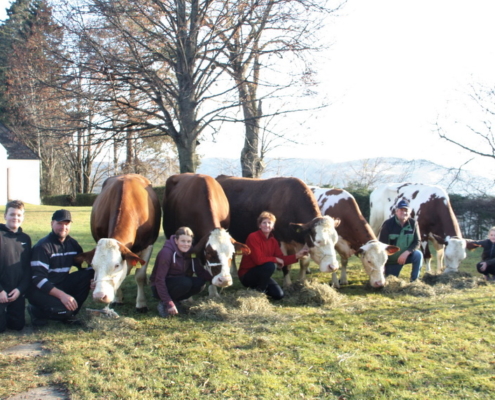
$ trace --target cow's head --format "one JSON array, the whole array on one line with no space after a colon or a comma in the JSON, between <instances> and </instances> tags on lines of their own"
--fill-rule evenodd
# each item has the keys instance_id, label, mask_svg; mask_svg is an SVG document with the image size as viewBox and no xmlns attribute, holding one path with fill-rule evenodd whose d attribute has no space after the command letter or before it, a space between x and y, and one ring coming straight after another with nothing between
<instances>
[{"instance_id":1,"label":"cow's head","mask_svg":"<svg viewBox=\"0 0 495 400\"><path fill-rule=\"evenodd\" d=\"M227 287L232 285L232 277L230 272L230 268L232 260L232 256L236 253L246 255L250 254L250 250L246 245L236 242L224 228L215 228L209 235L198 243L193 250L193 253L200 254L203 252L202 256L200 257L204 264L204 268L213 276L212 284L219 287Z\"/></svg>"},{"instance_id":2,"label":"cow's head","mask_svg":"<svg viewBox=\"0 0 495 400\"><path fill-rule=\"evenodd\" d=\"M453 237L448 236L444 238L434 234L432 234L433 238L440 244L445 246L444 257L445 270L442 273L457 272L460 264L466 257L466 240L461 238Z\"/></svg>"},{"instance_id":3,"label":"cow's head","mask_svg":"<svg viewBox=\"0 0 495 400\"><path fill-rule=\"evenodd\" d=\"M138 263L144 265L145 261L132 252L121 243L114 239L105 239L98 240L96 248L89 252L78 255L75 259L79 262L85 261L92 266L95 271L95 288L93 294L93 299L108 304L114 300L116 291L117 291L130 270L134 266Z\"/></svg>"},{"instance_id":4,"label":"cow's head","mask_svg":"<svg viewBox=\"0 0 495 400\"><path fill-rule=\"evenodd\" d=\"M383 243L376 240L373 240L360 247L358 254L361 258L362 263L366 273L370 278L370 285L374 288L379 288L384 286L385 282L385 278L384 274L385 266L388 256L393 254L400 250L398 247Z\"/></svg>"},{"instance_id":5,"label":"cow's head","mask_svg":"<svg viewBox=\"0 0 495 400\"><path fill-rule=\"evenodd\" d=\"M320 267L320 272L335 272L339 267L338 261L336 255L335 245L338 240L338 235L335 228L340 224L340 220L326 216L322 217L317 217L305 224L293 223L290 224L295 231L304 238L304 241L308 248L311 257Z\"/></svg>"}]
</instances>

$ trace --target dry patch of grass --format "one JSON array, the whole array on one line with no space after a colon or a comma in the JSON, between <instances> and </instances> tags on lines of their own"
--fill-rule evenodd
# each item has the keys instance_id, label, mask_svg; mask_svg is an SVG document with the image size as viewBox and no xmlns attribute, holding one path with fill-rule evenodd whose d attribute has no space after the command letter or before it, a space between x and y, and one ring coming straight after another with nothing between
<instances>
[{"instance_id":1,"label":"dry patch of grass","mask_svg":"<svg viewBox=\"0 0 495 400\"><path fill-rule=\"evenodd\" d=\"M328 284L322 283L315 280L306 280L303 284L299 281L292 284L291 287L286 290L287 298L287 303L299 306L322 306L333 307L341 303L344 296L340 294Z\"/></svg>"}]
</instances>

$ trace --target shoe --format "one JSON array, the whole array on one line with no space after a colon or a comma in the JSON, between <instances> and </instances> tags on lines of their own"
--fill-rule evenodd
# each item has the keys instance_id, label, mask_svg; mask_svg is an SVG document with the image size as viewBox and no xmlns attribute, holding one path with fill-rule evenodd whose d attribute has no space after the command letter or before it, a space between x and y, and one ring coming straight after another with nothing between
<instances>
[{"instance_id":1,"label":"shoe","mask_svg":"<svg viewBox=\"0 0 495 400\"><path fill-rule=\"evenodd\" d=\"M160 301L157 306L158 313L162 318L166 318L170 315L169 314L165 305L162 301Z\"/></svg>"},{"instance_id":2,"label":"shoe","mask_svg":"<svg viewBox=\"0 0 495 400\"><path fill-rule=\"evenodd\" d=\"M83 326L84 324L82 321L74 317L61 321L66 325L75 326Z\"/></svg>"},{"instance_id":3,"label":"shoe","mask_svg":"<svg viewBox=\"0 0 495 400\"><path fill-rule=\"evenodd\" d=\"M28 304L27 309L31 319L31 322L32 326L37 328L45 326L48 322L46 318L41 318L35 314L41 314L41 311L37 309L37 308L30 304Z\"/></svg>"}]
</instances>

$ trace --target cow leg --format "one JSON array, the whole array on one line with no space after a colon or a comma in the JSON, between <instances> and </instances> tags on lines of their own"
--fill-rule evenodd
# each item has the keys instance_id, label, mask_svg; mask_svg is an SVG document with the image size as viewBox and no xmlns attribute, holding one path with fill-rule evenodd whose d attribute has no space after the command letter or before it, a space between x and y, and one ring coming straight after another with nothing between
<instances>
[{"instance_id":1,"label":"cow leg","mask_svg":"<svg viewBox=\"0 0 495 400\"><path fill-rule=\"evenodd\" d=\"M425 272L431 273L431 255L428 244L428 241L427 240L421 242L421 249L423 253L424 259L424 263L426 267L426 271Z\"/></svg>"},{"instance_id":2,"label":"cow leg","mask_svg":"<svg viewBox=\"0 0 495 400\"><path fill-rule=\"evenodd\" d=\"M142 313L147 312L148 310L144 289L147 282L146 270L153 250L153 245L149 245L146 249L140 252L139 255L144 261L145 259L145 264L140 268L136 269L135 279L137 286L136 311Z\"/></svg>"},{"instance_id":3,"label":"cow leg","mask_svg":"<svg viewBox=\"0 0 495 400\"><path fill-rule=\"evenodd\" d=\"M437 266L436 271L437 269L437 273L441 273L444 269L444 262L443 264L444 256L444 251L445 247L444 245L439 243L435 240L432 240L434 246L436 250Z\"/></svg>"},{"instance_id":4,"label":"cow leg","mask_svg":"<svg viewBox=\"0 0 495 400\"><path fill-rule=\"evenodd\" d=\"M300 269L299 274L299 278L300 282L304 282L306 278L306 273L309 266L309 259L306 257L304 257L299 260Z\"/></svg>"},{"instance_id":5,"label":"cow leg","mask_svg":"<svg viewBox=\"0 0 495 400\"><path fill-rule=\"evenodd\" d=\"M232 278L237 277L238 277L238 273L236 265L236 262L235 253L232 258L230 269L230 271Z\"/></svg>"},{"instance_id":6,"label":"cow leg","mask_svg":"<svg viewBox=\"0 0 495 400\"><path fill-rule=\"evenodd\" d=\"M346 269L348 264L348 258L342 255L341 256L341 265L340 272L341 270L340 278L340 282L339 280L337 272L333 272L332 275L332 285L333 287L338 289L342 285L347 285L348 283L347 277L347 273Z\"/></svg>"},{"instance_id":7,"label":"cow leg","mask_svg":"<svg viewBox=\"0 0 495 400\"><path fill-rule=\"evenodd\" d=\"M283 270L283 287L286 288L290 287L292 284L290 276L290 268L286 266L284 266L282 270Z\"/></svg>"},{"instance_id":8,"label":"cow leg","mask_svg":"<svg viewBox=\"0 0 495 400\"><path fill-rule=\"evenodd\" d=\"M124 303L124 298L123 293L121 288L119 287L117 290L115 297L115 301L111 304L114 306L119 305L123 305Z\"/></svg>"}]
</instances>

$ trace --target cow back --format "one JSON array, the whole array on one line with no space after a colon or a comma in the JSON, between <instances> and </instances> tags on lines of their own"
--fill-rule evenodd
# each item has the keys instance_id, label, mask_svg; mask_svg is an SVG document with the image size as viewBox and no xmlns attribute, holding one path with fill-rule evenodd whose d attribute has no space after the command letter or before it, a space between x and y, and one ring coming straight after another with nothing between
<instances>
[{"instance_id":1,"label":"cow back","mask_svg":"<svg viewBox=\"0 0 495 400\"><path fill-rule=\"evenodd\" d=\"M101 192L97 197L92 207L91 220L91 229L93 238L97 241L103 238L113 238L125 245L133 252L139 252L155 242L159 234L161 211L159 201L148 179L138 174L126 174L108 178L104 183Z\"/></svg>"},{"instance_id":2,"label":"cow back","mask_svg":"<svg viewBox=\"0 0 495 400\"><path fill-rule=\"evenodd\" d=\"M289 177L283 177L267 179L240 178L221 175L216 178L222 187L229 202L231 215L230 234L241 242L245 242L249 234L259 229L256 221L261 212L268 211L274 214L277 219L275 225L274 234L277 239L288 243L294 240L302 244L303 239L288 225L292 223L306 223L317 217L321 216L315 197L309 188L300 179Z\"/></svg>"},{"instance_id":3,"label":"cow back","mask_svg":"<svg viewBox=\"0 0 495 400\"><path fill-rule=\"evenodd\" d=\"M198 239L210 234L213 229L221 227L228 230L230 223L230 211L228 201L221 186L216 180L209 176L200 174L185 173L171 176L166 182L166 186L163 201L163 228L167 238L173 235L180 226L187 226L191 228Z\"/></svg>"}]
</instances>

